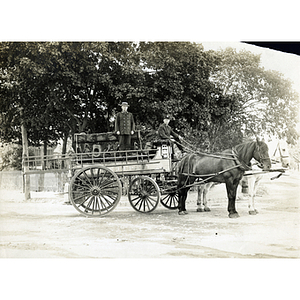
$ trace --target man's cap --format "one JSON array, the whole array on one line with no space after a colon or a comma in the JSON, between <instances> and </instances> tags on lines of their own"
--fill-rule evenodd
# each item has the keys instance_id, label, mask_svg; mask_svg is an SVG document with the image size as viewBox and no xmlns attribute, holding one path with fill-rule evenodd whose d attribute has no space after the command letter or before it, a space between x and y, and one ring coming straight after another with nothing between
<instances>
[{"instance_id":1,"label":"man's cap","mask_svg":"<svg viewBox=\"0 0 300 300\"><path fill-rule=\"evenodd\" d=\"M170 114L166 114L165 116L164 114L164 119L173 120L174 119Z\"/></svg>"},{"instance_id":2,"label":"man's cap","mask_svg":"<svg viewBox=\"0 0 300 300\"><path fill-rule=\"evenodd\" d=\"M129 106L128 102L123 102L119 105L122 106L127 106L128 107Z\"/></svg>"}]
</instances>

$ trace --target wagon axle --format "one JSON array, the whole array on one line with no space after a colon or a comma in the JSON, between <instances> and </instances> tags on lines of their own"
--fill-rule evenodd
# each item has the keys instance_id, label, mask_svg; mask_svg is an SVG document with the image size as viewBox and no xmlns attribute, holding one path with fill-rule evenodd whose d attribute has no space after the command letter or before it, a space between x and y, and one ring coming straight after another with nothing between
<instances>
[{"instance_id":1,"label":"wagon axle","mask_svg":"<svg viewBox=\"0 0 300 300\"><path fill-rule=\"evenodd\" d=\"M90 193L94 196L98 196L100 194L101 190L101 188L97 186L95 186L91 188Z\"/></svg>"},{"instance_id":2,"label":"wagon axle","mask_svg":"<svg viewBox=\"0 0 300 300\"><path fill-rule=\"evenodd\" d=\"M138 193L138 194L141 199L144 200L148 197L149 197L149 193L147 191L143 190Z\"/></svg>"}]
</instances>

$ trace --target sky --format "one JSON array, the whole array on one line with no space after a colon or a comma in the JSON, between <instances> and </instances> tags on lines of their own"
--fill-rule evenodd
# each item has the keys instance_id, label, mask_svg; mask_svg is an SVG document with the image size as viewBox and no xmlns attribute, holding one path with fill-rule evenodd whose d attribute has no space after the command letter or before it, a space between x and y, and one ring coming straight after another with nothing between
<instances>
[{"instance_id":1,"label":"sky","mask_svg":"<svg viewBox=\"0 0 300 300\"><path fill-rule=\"evenodd\" d=\"M300 97L300 56L298 55L283 52L248 44L240 42L233 42L227 41L215 42L209 41L211 42L201 42L205 51L210 49L215 50L226 49L226 47L230 47L234 48L238 50L244 49L250 51L255 54L261 54L261 64L265 69L270 70L275 70L281 72L285 78L289 78L293 83L293 88L298 92Z\"/></svg>"},{"instance_id":2,"label":"sky","mask_svg":"<svg viewBox=\"0 0 300 300\"><path fill-rule=\"evenodd\" d=\"M142 41L184 41L199 42L204 45L205 50L224 48L231 46L237 49L244 48L254 53L261 53L261 62L265 68L279 71L294 82L294 88L300 93L300 56L238 42L243 41L300 41L299 20L298 6L294 0L287 0L283 3L276 3L270 0L254 0L249 3L242 4L237 0L231 0L200 1L186 0L182 3L169 0L153 0L149 3L143 5L140 1L134 0L123 1L119 0L105 1L97 1L86 0L84 5L74 5L74 1L66 0L53 0L51 5L44 7L40 5L40 1L34 0L25 1L18 0L14 1L5 1L2 6L0 41Z\"/></svg>"},{"instance_id":3,"label":"sky","mask_svg":"<svg viewBox=\"0 0 300 300\"><path fill-rule=\"evenodd\" d=\"M300 55L292 54L267 48L251 45L246 43L238 42L223 41L217 42L210 41L208 42L201 42L205 50L215 50L226 49L227 47L231 47L237 49L237 51L244 49L251 52L255 54L261 54L261 65L267 70L274 70L279 72L283 74L285 78L287 78L291 80L293 84L293 89L298 93L300 98ZM300 128L300 107L297 107L298 112L299 124L297 127L298 131Z\"/></svg>"},{"instance_id":4,"label":"sky","mask_svg":"<svg viewBox=\"0 0 300 300\"><path fill-rule=\"evenodd\" d=\"M70 0L53 0L51 5L42 6L38 0L31 0L25 1L18 0L14 1L5 1L2 6L0 41L159 41L184 41L199 42L203 44L206 50L223 48L229 45L237 49L244 48L254 53L262 53L261 60L266 69L278 70L295 83L295 89L300 92L300 56L285 53L239 42L238 41L300 41L298 4L293 0L286 0L282 3L276 3L270 0L253 0L249 3L242 4L237 0L226 0L203 1L185 0L183 3L169 0L155 0L143 5L139 0L128 0L96 1L86 0L83 5L76 5Z\"/></svg>"}]
</instances>

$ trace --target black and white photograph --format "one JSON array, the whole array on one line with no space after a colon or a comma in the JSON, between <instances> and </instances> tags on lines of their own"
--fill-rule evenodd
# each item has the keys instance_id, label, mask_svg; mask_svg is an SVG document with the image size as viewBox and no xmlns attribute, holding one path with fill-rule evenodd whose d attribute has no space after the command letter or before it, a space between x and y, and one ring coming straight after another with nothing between
<instances>
[{"instance_id":1,"label":"black and white photograph","mask_svg":"<svg viewBox=\"0 0 300 300\"><path fill-rule=\"evenodd\" d=\"M162 25L163 12L150 9L144 19L139 15L135 24L131 19L120 32L113 26L102 34L79 31L76 37L77 21L70 33L62 26L62 37L52 33L16 36L16 28L0 37L0 266L4 271L3 278L13 286L32 273L37 282L47 286L42 277L57 285L48 295L41 291L33 293L31 299L76 297L93 296L93 290L103 290L103 295L115 298L134 288L133 299L155 297L156 280L162 297L179 298L184 295L196 299L209 278L208 290L202 295L209 299L218 299L224 293L232 299L251 298L258 287L264 290L259 297L296 296L288 287L294 285L300 253L300 37L293 35L255 35L249 30L233 36L208 34L223 30L221 26L190 31L176 23L169 35L165 26L157 28L156 19ZM133 35L120 33L139 26L141 20L145 21L148 31L153 21L154 30ZM265 288L278 284L282 275L289 278L278 291L266 292ZM235 293L230 281L242 283L243 289ZM18 299L21 294L9 294L8 299ZM58 287L63 287L67 290L57 297ZM239 29L239 23L230 21L228 30L234 25ZM27 30L34 26L32 20L27 23ZM252 277L256 277L257 287L253 286ZM124 17L116 28L122 28ZM11 280L16 277L18 281L13 285ZM267 277L265 284L259 279ZM190 19L195 28L195 19Z\"/></svg>"}]
</instances>

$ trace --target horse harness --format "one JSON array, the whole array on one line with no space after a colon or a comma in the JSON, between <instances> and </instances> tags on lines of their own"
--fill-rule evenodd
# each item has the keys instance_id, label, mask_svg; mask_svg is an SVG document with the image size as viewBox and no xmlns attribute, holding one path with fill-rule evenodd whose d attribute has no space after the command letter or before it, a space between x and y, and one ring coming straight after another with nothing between
<instances>
[{"instance_id":1,"label":"horse harness","mask_svg":"<svg viewBox=\"0 0 300 300\"><path fill-rule=\"evenodd\" d=\"M233 151L229 154L224 153L216 154L212 154L203 152L195 151L179 143L182 146L191 152L191 153L196 154L212 157L223 159L233 160L237 163L236 164L235 168L240 168L244 171L252 170L251 165L247 165L243 160L239 158L239 156L236 151L235 147L234 147L230 150ZM256 142L256 147L258 148L259 160L268 159L264 157L261 157L260 152L259 144L257 143ZM190 145L188 142L184 141L186 143L190 146Z\"/></svg>"},{"instance_id":2,"label":"horse harness","mask_svg":"<svg viewBox=\"0 0 300 300\"><path fill-rule=\"evenodd\" d=\"M203 175L196 175L194 169L190 174L190 170L188 168L188 173L182 173L186 178L184 186L179 189L195 186L199 184L203 184L215 177L229 171L234 169L239 168L243 171L253 170L252 169L251 165L247 165L244 161L240 159L234 147L230 150L233 151L229 154L227 154L223 153L219 155L215 154L204 153L197 151L192 151L193 154L198 154L216 158L223 159L233 160L236 164L236 165L219 172ZM196 177L197 179L201 179L201 182L197 181L197 182L192 184L188 184L190 177ZM191 156L189 156L188 159L188 167L190 167L190 162ZM206 177L205 180L201 178Z\"/></svg>"}]
</instances>

